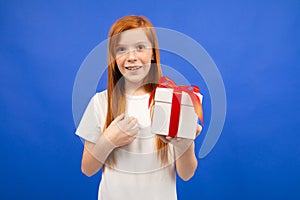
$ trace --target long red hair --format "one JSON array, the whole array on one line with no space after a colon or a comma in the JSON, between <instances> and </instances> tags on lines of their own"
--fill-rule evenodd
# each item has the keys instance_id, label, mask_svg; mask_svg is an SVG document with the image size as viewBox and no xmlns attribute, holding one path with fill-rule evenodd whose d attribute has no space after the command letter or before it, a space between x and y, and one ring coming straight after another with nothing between
<instances>
[{"instance_id":1,"label":"long red hair","mask_svg":"<svg viewBox=\"0 0 300 200\"><path fill-rule=\"evenodd\" d=\"M119 38L120 33L130 29L141 28L143 29L149 41L151 42L153 54L153 58L151 62L151 66L149 72L144 81L145 85L143 86L148 93L149 93L154 89L162 75L160 63L160 56L157 37L153 26L151 22L146 18L142 16L126 16L116 21L112 26L109 33L108 48L108 89L107 87L108 101L106 121L104 126L104 130L108 127L115 117L125 112L126 106L126 98L124 86L124 79L121 74L116 63L115 56L115 49L117 45ZM166 164L168 161L168 155L169 149L168 145L155 136L155 142L156 146L157 154L160 159L162 164ZM112 164L116 163L116 161L112 153L108 160L108 164Z\"/></svg>"}]
</instances>

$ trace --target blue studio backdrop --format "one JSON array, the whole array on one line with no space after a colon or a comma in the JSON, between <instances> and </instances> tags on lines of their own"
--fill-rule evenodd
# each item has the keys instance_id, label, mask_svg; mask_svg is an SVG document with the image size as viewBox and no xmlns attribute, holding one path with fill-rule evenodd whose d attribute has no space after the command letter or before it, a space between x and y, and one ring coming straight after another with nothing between
<instances>
[{"instance_id":1,"label":"blue studio backdrop","mask_svg":"<svg viewBox=\"0 0 300 200\"><path fill-rule=\"evenodd\" d=\"M195 175L188 183L178 179L177 187L179 200L206 199L300 199L300 134L299 122L300 100L299 86L300 64L300 2L296 0L254 1L221 0L209 1L205 0L193 1L93 1L44 1L0 0L0 55L1 71L0 102L1 118L0 129L1 134L0 147L1 156L0 175L0 199L96 199L99 181L101 173L89 178L82 174L80 168L83 145L79 138L74 134L75 128L72 111L72 94L75 78L81 64L88 54L101 42L106 39L110 27L116 19L129 14L143 15L150 19L154 26L172 29L188 35L204 47L218 67L225 86L227 101L226 119L222 133L213 150L203 159L198 158L198 167ZM211 116L210 93L201 76L194 76L193 68L186 66L190 63L167 52L162 52L162 63L172 67L181 72L192 83L200 86L204 95L205 124L209 125ZM201 135L196 140L196 154L200 149L208 127L205 126ZM105 78L99 82L98 91L106 87Z\"/></svg>"}]
</instances>

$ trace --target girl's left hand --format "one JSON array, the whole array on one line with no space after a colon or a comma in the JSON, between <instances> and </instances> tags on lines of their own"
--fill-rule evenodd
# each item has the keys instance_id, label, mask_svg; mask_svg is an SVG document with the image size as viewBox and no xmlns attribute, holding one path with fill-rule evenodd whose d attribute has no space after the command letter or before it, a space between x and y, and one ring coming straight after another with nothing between
<instances>
[{"instance_id":1,"label":"girl's left hand","mask_svg":"<svg viewBox=\"0 0 300 200\"><path fill-rule=\"evenodd\" d=\"M194 140L190 139L189 139L177 137L173 138L169 136L159 135L158 136L162 141L166 143L170 143L174 145L175 146L181 145L179 144L182 143L187 143L188 141L190 142ZM198 124L197 123L196 133L196 137L194 138L198 137L198 134L199 136L202 130L202 126Z\"/></svg>"},{"instance_id":2,"label":"girl's left hand","mask_svg":"<svg viewBox=\"0 0 300 200\"><path fill-rule=\"evenodd\" d=\"M158 136L163 142L172 144L174 148L175 158L176 160L180 158L193 144L194 143L194 139L182 138L177 137L173 138L169 136L159 135ZM201 127L198 123L196 130L196 137L200 134L202 130L202 125Z\"/></svg>"}]
</instances>

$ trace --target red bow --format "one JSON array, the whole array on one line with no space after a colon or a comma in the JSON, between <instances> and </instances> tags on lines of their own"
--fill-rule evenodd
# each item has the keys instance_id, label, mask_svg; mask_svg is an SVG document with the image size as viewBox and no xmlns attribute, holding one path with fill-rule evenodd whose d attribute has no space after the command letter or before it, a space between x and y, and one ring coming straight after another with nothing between
<instances>
[{"instance_id":1,"label":"red bow","mask_svg":"<svg viewBox=\"0 0 300 200\"><path fill-rule=\"evenodd\" d=\"M171 110L171 114L170 119L171 117L169 128L169 135L173 137L175 137L177 133L180 113L180 108L181 98L182 92L186 92L190 97L193 103L195 112L199 118L202 124L203 125L204 125L203 114L202 105L200 100L198 96L193 92L199 93L200 91L199 87L194 85L188 86L177 86L174 81L167 77L164 76L160 78L158 86L153 90L150 96L149 100L148 107L152 104L156 88L169 88L173 89L172 105Z\"/></svg>"}]
</instances>

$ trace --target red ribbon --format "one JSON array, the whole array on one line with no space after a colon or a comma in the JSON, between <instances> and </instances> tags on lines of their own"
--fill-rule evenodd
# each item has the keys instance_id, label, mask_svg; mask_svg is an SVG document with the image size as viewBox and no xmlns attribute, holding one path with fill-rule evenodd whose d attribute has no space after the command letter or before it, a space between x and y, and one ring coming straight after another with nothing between
<instances>
[{"instance_id":1,"label":"red ribbon","mask_svg":"<svg viewBox=\"0 0 300 200\"><path fill-rule=\"evenodd\" d=\"M164 76L160 78L158 86L153 90L150 96L148 106L149 108L153 101L156 88L169 88L173 89L172 103L171 107L171 111L169 129L169 136L174 137L176 136L178 129L179 124L180 108L182 92L186 92L190 97L193 103L195 112L199 118L202 124L203 125L204 125L203 114L202 106L201 102L199 98L195 93L199 93L200 91L199 87L194 85L188 86L177 86L174 81L167 77Z\"/></svg>"}]
</instances>

